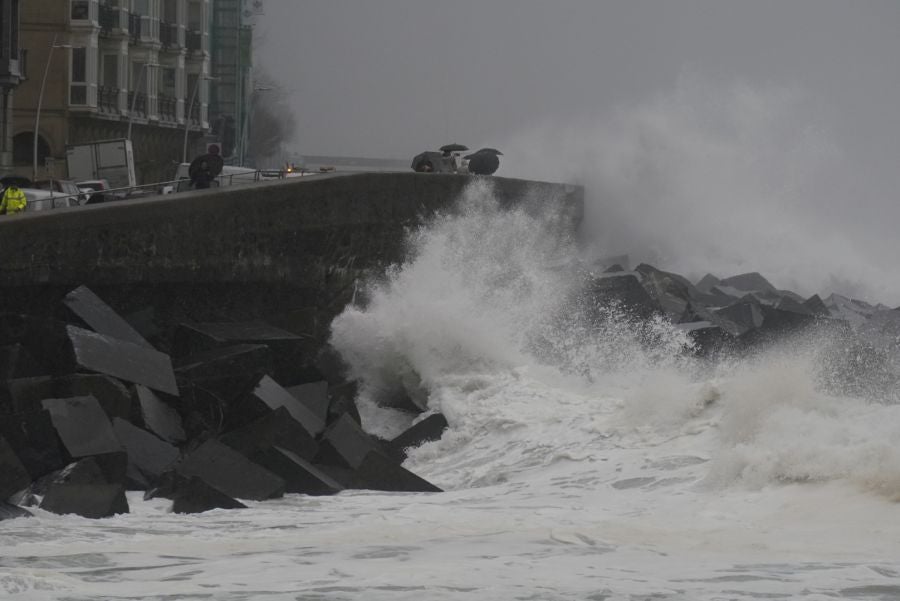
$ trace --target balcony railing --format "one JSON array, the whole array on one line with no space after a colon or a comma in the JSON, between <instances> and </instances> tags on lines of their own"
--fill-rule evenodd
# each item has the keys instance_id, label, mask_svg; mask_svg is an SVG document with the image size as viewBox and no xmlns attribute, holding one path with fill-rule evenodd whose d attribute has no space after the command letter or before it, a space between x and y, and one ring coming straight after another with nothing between
<instances>
[{"instance_id":1,"label":"balcony railing","mask_svg":"<svg viewBox=\"0 0 900 601\"><path fill-rule=\"evenodd\" d=\"M133 105L135 114L139 116L146 117L147 113L147 96L143 93L137 93L137 97L135 100L135 92L128 92L128 102L129 110Z\"/></svg>"},{"instance_id":2,"label":"balcony railing","mask_svg":"<svg viewBox=\"0 0 900 601\"><path fill-rule=\"evenodd\" d=\"M177 100L175 96L172 96L160 94L158 97L158 112L162 121L175 122L176 120L176 112Z\"/></svg>"},{"instance_id":3,"label":"balcony railing","mask_svg":"<svg viewBox=\"0 0 900 601\"><path fill-rule=\"evenodd\" d=\"M106 113L119 113L119 106L118 102L119 98L119 88L108 86L100 86L98 92L98 107L101 112Z\"/></svg>"},{"instance_id":4,"label":"balcony railing","mask_svg":"<svg viewBox=\"0 0 900 601\"><path fill-rule=\"evenodd\" d=\"M186 34L186 44L188 51L192 52L196 52L201 50L201 41L202 39L201 32L197 30L189 30Z\"/></svg>"}]
</instances>

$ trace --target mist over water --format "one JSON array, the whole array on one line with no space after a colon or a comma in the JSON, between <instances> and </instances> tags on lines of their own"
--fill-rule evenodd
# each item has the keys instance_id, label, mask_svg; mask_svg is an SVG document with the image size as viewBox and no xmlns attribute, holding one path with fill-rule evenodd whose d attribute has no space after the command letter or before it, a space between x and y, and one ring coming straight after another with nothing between
<instances>
[{"instance_id":1,"label":"mist over water","mask_svg":"<svg viewBox=\"0 0 900 601\"><path fill-rule=\"evenodd\" d=\"M827 104L799 89L715 83L686 74L675 89L648 101L568 122L551 121L529 128L501 145L509 150L500 175L579 182L586 186L586 230L597 255L629 254L634 265L643 261L697 280L708 272L721 277L758 270L777 287L805 295L837 293L894 306L900 304L900 283L894 275L893 259L898 250L882 223L892 199L869 198L870 189L859 174L858 157L844 155L836 140Z\"/></svg>"}]
</instances>

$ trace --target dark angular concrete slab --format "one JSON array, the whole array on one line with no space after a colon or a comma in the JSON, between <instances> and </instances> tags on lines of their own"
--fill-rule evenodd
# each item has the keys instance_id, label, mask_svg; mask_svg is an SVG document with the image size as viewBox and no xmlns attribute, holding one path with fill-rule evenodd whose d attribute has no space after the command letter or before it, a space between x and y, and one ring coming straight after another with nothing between
<instances>
[{"instance_id":1,"label":"dark angular concrete slab","mask_svg":"<svg viewBox=\"0 0 900 601\"><path fill-rule=\"evenodd\" d=\"M602 306L615 304L634 317L641 319L647 319L655 315L664 313L662 307L651 296L641 284L634 272L621 272L592 277L586 285L587 300L592 303L597 303Z\"/></svg>"},{"instance_id":2,"label":"dark angular concrete slab","mask_svg":"<svg viewBox=\"0 0 900 601\"><path fill-rule=\"evenodd\" d=\"M177 396L178 388L169 356L152 349L72 326L67 326L66 330L76 362L81 368L110 375L132 383L141 384L158 391Z\"/></svg>"},{"instance_id":3,"label":"dark angular concrete slab","mask_svg":"<svg viewBox=\"0 0 900 601\"><path fill-rule=\"evenodd\" d=\"M318 452L318 444L309 432L292 417L286 408L281 407L240 428L231 431L221 436L219 440L244 455L250 457L259 450L266 450L275 446L280 446L306 460L312 460Z\"/></svg>"},{"instance_id":4,"label":"dark angular concrete slab","mask_svg":"<svg viewBox=\"0 0 900 601\"><path fill-rule=\"evenodd\" d=\"M302 403L315 415L324 423L327 421L329 404L329 397L328 392L329 388L327 380L321 380L319 381L306 383L288 387L284 387L291 395Z\"/></svg>"},{"instance_id":5,"label":"dark angular concrete slab","mask_svg":"<svg viewBox=\"0 0 900 601\"><path fill-rule=\"evenodd\" d=\"M0 420L0 433L8 442L28 472L32 481L61 468L66 464L64 451L49 412L45 410L17 413L4 416Z\"/></svg>"},{"instance_id":6,"label":"dark angular concrete slab","mask_svg":"<svg viewBox=\"0 0 900 601\"><path fill-rule=\"evenodd\" d=\"M678 324L674 327L685 332L686 332L694 344L694 354L703 357L707 357L713 354L726 349L734 342L734 337L720 326L709 321L698 321Z\"/></svg>"},{"instance_id":7,"label":"dark angular concrete slab","mask_svg":"<svg viewBox=\"0 0 900 601\"><path fill-rule=\"evenodd\" d=\"M113 418L113 429L118 439L125 447L128 459L128 476L134 481L152 483L158 479L177 462L180 456L179 450L174 446L120 418Z\"/></svg>"},{"instance_id":8,"label":"dark angular concrete slab","mask_svg":"<svg viewBox=\"0 0 900 601\"><path fill-rule=\"evenodd\" d=\"M830 311L818 294L814 294L803 302L803 306L807 308L812 313L815 315L830 317Z\"/></svg>"},{"instance_id":9,"label":"dark angular concrete slab","mask_svg":"<svg viewBox=\"0 0 900 601\"><path fill-rule=\"evenodd\" d=\"M750 272L722 279L720 283L723 285L747 292L761 291L768 292L775 292L776 288L758 272Z\"/></svg>"},{"instance_id":10,"label":"dark angular concrete slab","mask_svg":"<svg viewBox=\"0 0 900 601\"><path fill-rule=\"evenodd\" d=\"M311 410L269 376L265 375L261 377L254 388L229 408L231 423L245 423L251 419L256 419L274 410L282 407L286 409L294 419L314 437L321 433L325 428L325 422L321 419Z\"/></svg>"},{"instance_id":11,"label":"dark angular concrete slab","mask_svg":"<svg viewBox=\"0 0 900 601\"><path fill-rule=\"evenodd\" d=\"M332 464L356 470L370 451L384 453L384 449L349 416L345 413L326 429L319 440L320 448L315 463Z\"/></svg>"},{"instance_id":12,"label":"dark angular concrete slab","mask_svg":"<svg viewBox=\"0 0 900 601\"><path fill-rule=\"evenodd\" d=\"M357 383L351 381L339 384L329 385L328 392L329 402L327 424L331 424L342 416L347 415L357 423L361 425L361 418L355 401L358 389ZM390 402L383 403L384 405L416 413L421 412L422 408L415 404L407 395L402 398L392 398Z\"/></svg>"},{"instance_id":13,"label":"dark angular concrete slab","mask_svg":"<svg viewBox=\"0 0 900 601\"><path fill-rule=\"evenodd\" d=\"M129 509L124 488L121 484L84 484L54 483L49 486L39 508L58 514L74 514L87 518L97 519L109 517L118 514L128 513Z\"/></svg>"},{"instance_id":14,"label":"dark angular concrete slab","mask_svg":"<svg viewBox=\"0 0 900 601\"><path fill-rule=\"evenodd\" d=\"M282 496L285 489L285 483L283 479L254 463L226 445L215 440L208 440L185 457L175 470L180 474L186 476L197 476L213 487L229 496L240 499L263 500Z\"/></svg>"},{"instance_id":15,"label":"dark angular concrete slab","mask_svg":"<svg viewBox=\"0 0 900 601\"><path fill-rule=\"evenodd\" d=\"M42 403L43 407L50 412L53 424L69 455L74 458L118 452L122 450L121 444L114 434L109 419L95 398L91 396L59 399L45 399Z\"/></svg>"},{"instance_id":16,"label":"dark angular concrete slab","mask_svg":"<svg viewBox=\"0 0 900 601\"><path fill-rule=\"evenodd\" d=\"M246 509L247 506L213 487L197 476L181 477L174 487L172 513L187 514L201 513L215 509Z\"/></svg>"},{"instance_id":17,"label":"dark angular concrete slab","mask_svg":"<svg viewBox=\"0 0 900 601\"><path fill-rule=\"evenodd\" d=\"M241 394L261 376L273 374L272 353L268 346L262 345L241 344L204 351L179 360L176 366L175 371L179 384L183 387L193 386L206 389L227 401Z\"/></svg>"},{"instance_id":18,"label":"dark angular concrete slab","mask_svg":"<svg viewBox=\"0 0 900 601\"><path fill-rule=\"evenodd\" d=\"M258 451L250 458L256 463L283 478L286 484L286 492L311 495L330 495L335 494L345 489L343 485L313 464L288 450L280 447L273 447L268 449Z\"/></svg>"},{"instance_id":19,"label":"dark angular concrete slab","mask_svg":"<svg viewBox=\"0 0 900 601\"><path fill-rule=\"evenodd\" d=\"M443 492L441 489L399 465L380 452L370 451L365 456L356 470L357 474L365 484L366 488L373 490L404 492Z\"/></svg>"},{"instance_id":20,"label":"dark angular concrete slab","mask_svg":"<svg viewBox=\"0 0 900 601\"><path fill-rule=\"evenodd\" d=\"M297 383L303 368L304 360L315 343L310 336L300 336L261 321L231 323L216 322L180 324L175 332L172 346L175 356L184 357L215 348L238 344L252 344L265 345L272 350L272 375L280 382Z\"/></svg>"},{"instance_id":21,"label":"dark angular concrete slab","mask_svg":"<svg viewBox=\"0 0 900 601\"><path fill-rule=\"evenodd\" d=\"M109 418L118 417L129 420L134 414L134 404L128 389L121 381L116 378L100 374L72 374L64 376L45 376L33 378L22 378L10 381L8 387L14 408L18 411L40 410L43 399L89 396L95 397Z\"/></svg>"},{"instance_id":22,"label":"dark angular concrete slab","mask_svg":"<svg viewBox=\"0 0 900 601\"><path fill-rule=\"evenodd\" d=\"M101 299L85 286L80 286L67 294L62 302L91 329L98 333L115 339L129 342L150 349L154 348L125 319L120 316Z\"/></svg>"},{"instance_id":23,"label":"dark angular concrete slab","mask_svg":"<svg viewBox=\"0 0 900 601\"><path fill-rule=\"evenodd\" d=\"M186 436L181 417L176 409L162 400L151 389L139 384L134 387L140 409L141 419L146 429L155 434L161 439L174 444L179 444L185 440Z\"/></svg>"},{"instance_id":24,"label":"dark angular concrete slab","mask_svg":"<svg viewBox=\"0 0 900 601\"><path fill-rule=\"evenodd\" d=\"M390 441L388 448L389 455L395 460L401 462L406 458L408 448L419 446L424 443L441 439L444 430L450 426L445 417L439 413L435 413L418 422Z\"/></svg>"},{"instance_id":25,"label":"dark angular concrete slab","mask_svg":"<svg viewBox=\"0 0 900 601\"><path fill-rule=\"evenodd\" d=\"M12 447L4 437L0 436L0 501L6 500L15 493L26 488L30 485L32 479L25 467L15 453Z\"/></svg>"},{"instance_id":26,"label":"dark angular concrete slab","mask_svg":"<svg viewBox=\"0 0 900 601\"><path fill-rule=\"evenodd\" d=\"M4 501L0 501L0 521L24 517L33 517L32 513L25 509Z\"/></svg>"}]
</instances>

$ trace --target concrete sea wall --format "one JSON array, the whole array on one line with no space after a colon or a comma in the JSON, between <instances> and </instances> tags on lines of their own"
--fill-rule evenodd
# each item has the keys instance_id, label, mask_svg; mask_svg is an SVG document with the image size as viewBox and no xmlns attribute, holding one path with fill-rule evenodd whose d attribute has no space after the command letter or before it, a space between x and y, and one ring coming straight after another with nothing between
<instances>
[{"instance_id":1,"label":"concrete sea wall","mask_svg":"<svg viewBox=\"0 0 900 601\"><path fill-rule=\"evenodd\" d=\"M405 231L424 223L437 211L450 211L473 178L467 176L406 173L367 173L350 175L328 174L264 183L20 215L0 218L0 311L54 314L64 293L81 284L87 285L117 310L150 328L165 330L182 321L237 321L261 319L295 333L309 335L311 343L318 345L327 337L328 323L351 300L362 277L403 260ZM537 211L551 210L572 226L580 220L583 193L580 187L502 178L489 178L500 205L523 204Z\"/></svg>"}]
</instances>

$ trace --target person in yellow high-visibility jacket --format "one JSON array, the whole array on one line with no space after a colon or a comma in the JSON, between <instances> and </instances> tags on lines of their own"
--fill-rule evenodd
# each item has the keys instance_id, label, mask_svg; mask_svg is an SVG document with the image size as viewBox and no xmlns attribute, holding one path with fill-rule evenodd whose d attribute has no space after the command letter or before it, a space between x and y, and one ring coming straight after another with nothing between
<instances>
[{"instance_id":1,"label":"person in yellow high-visibility jacket","mask_svg":"<svg viewBox=\"0 0 900 601\"><path fill-rule=\"evenodd\" d=\"M3 193L2 199L0 199L0 215L7 214L14 214L25 210L26 204L26 195L16 185L10 184Z\"/></svg>"}]
</instances>

